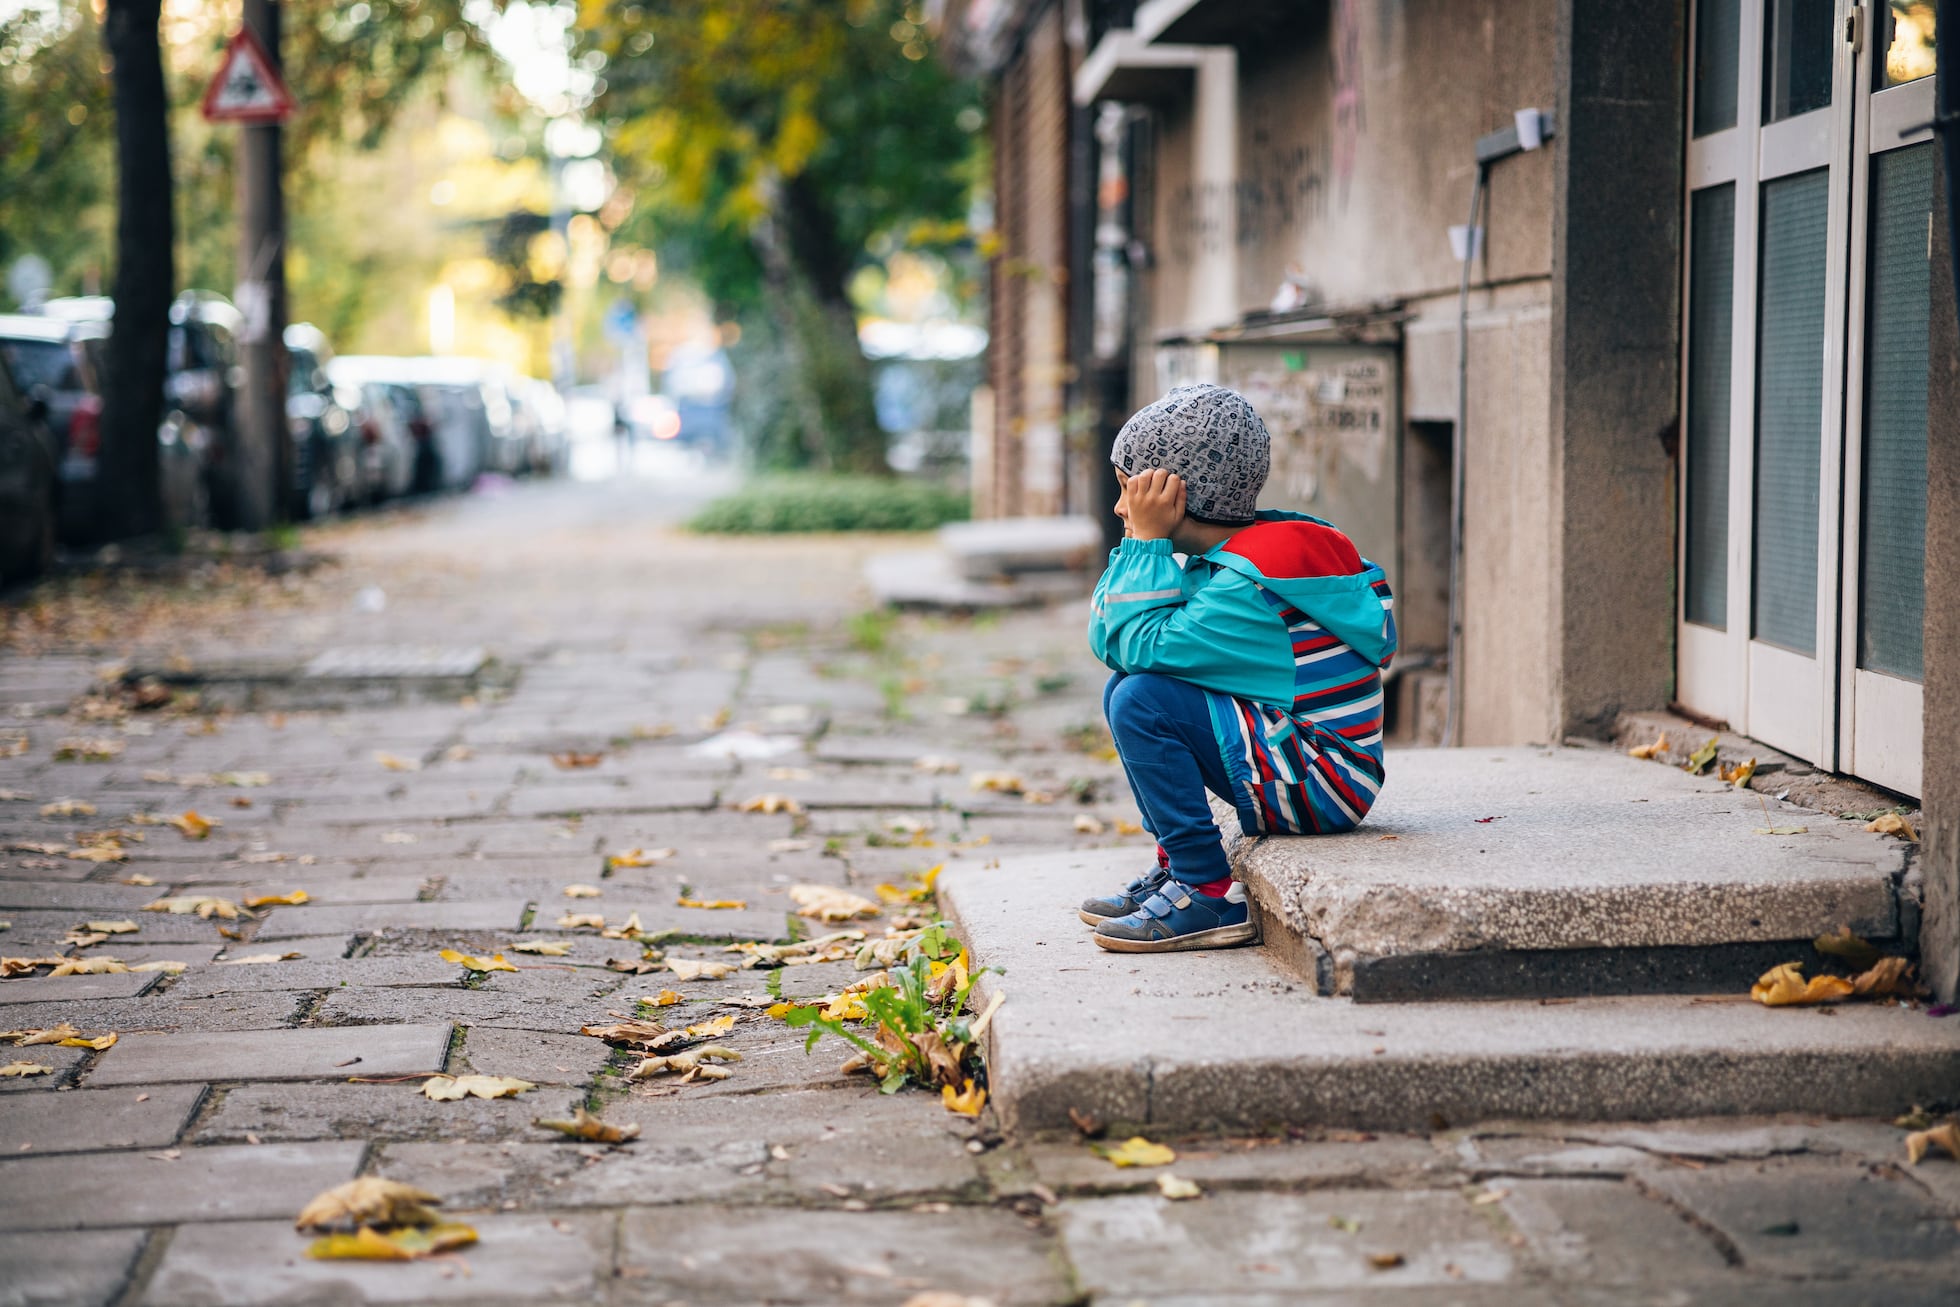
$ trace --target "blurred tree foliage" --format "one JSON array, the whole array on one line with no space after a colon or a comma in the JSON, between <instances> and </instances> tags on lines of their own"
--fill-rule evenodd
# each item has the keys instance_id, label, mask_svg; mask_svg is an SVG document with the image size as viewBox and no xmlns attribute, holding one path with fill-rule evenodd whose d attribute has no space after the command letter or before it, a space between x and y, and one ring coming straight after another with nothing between
<instances>
[{"instance_id":1,"label":"blurred tree foliage","mask_svg":"<svg viewBox=\"0 0 1960 1307\"><path fill-rule=\"evenodd\" d=\"M963 220L977 173L979 91L933 58L921 0L579 0L581 40L586 57L603 56L604 79L593 110L608 128L614 169L637 203L617 235L661 248L667 268L694 276L712 297L747 320L746 334L778 349L779 398L744 406L767 414L765 427L749 431L763 462L878 474L887 470L848 284L876 243L958 245L967 240ZM760 382L757 369L746 370L744 390Z\"/></svg>"},{"instance_id":2,"label":"blurred tree foliage","mask_svg":"<svg viewBox=\"0 0 1960 1307\"><path fill-rule=\"evenodd\" d=\"M0 21L0 265L32 252L47 261L55 273L54 294L67 294L90 288L103 273L108 246L113 238L114 139L109 82L99 23L90 5L65 2L55 7L20 7Z\"/></svg>"}]
</instances>

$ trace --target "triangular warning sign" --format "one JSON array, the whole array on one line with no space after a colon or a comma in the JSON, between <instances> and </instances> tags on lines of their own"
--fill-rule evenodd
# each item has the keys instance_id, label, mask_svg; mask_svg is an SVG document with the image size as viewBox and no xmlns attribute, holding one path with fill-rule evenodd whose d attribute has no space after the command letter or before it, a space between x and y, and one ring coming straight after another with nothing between
<instances>
[{"instance_id":1,"label":"triangular warning sign","mask_svg":"<svg viewBox=\"0 0 1960 1307\"><path fill-rule=\"evenodd\" d=\"M223 62L203 97L202 112L206 120L266 124L283 122L294 112L295 102L273 66L265 48L249 28L242 29L230 40Z\"/></svg>"}]
</instances>

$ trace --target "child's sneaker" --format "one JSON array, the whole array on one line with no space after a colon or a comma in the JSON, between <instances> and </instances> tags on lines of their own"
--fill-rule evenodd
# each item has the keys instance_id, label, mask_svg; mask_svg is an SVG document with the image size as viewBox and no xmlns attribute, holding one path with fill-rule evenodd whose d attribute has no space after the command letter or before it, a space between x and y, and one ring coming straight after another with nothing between
<instances>
[{"instance_id":1,"label":"child's sneaker","mask_svg":"<svg viewBox=\"0 0 1960 1307\"><path fill-rule=\"evenodd\" d=\"M1255 942L1259 933L1251 919L1243 887L1235 882L1223 898L1201 894L1171 879L1130 914L1101 922L1092 939L1103 949L1122 952L1159 952L1231 946Z\"/></svg>"},{"instance_id":2,"label":"child's sneaker","mask_svg":"<svg viewBox=\"0 0 1960 1307\"><path fill-rule=\"evenodd\" d=\"M1120 891L1109 896L1085 900L1077 912L1084 925L1097 926L1110 919L1123 917L1135 912L1170 879L1168 869L1159 866L1132 880Z\"/></svg>"}]
</instances>

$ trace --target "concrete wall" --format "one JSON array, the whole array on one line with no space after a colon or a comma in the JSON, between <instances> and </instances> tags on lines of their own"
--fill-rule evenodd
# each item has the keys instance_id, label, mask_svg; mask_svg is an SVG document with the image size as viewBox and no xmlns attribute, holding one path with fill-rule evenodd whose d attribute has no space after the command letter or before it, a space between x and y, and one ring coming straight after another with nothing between
<instances>
[{"instance_id":1,"label":"concrete wall","mask_svg":"<svg viewBox=\"0 0 1960 1307\"><path fill-rule=\"evenodd\" d=\"M1924 976L1943 1001L1953 1002L1960 983L1960 329L1956 328L1955 295L1944 199L1935 198L1932 309L1930 332L1928 482L1926 533L1924 769L1922 873L1926 892L1920 943ZM1944 170L1937 171L1936 197L1944 197Z\"/></svg>"}]
</instances>

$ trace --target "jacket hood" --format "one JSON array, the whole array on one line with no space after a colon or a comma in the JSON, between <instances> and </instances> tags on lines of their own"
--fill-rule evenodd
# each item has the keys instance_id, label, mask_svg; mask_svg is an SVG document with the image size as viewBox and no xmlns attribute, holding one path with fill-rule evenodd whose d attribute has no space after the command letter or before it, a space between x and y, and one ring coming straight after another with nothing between
<instances>
[{"instance_id":1,"label":"jacket hood","mask_svg":"<svg viewBox=\"0 0 1960 1307\"><path fill-rule=\"evenodd\" d=\"M1202 555L1208 561L1246 576L1307 615L1376 666L1383 666L1395 653L1396 633L1391 609L1375 586L1386 579L1382 567L1362 557L1360 573L1298 577L1268 576L1253 561L1229 551L1229 539ZM1283 510L1260 510L1255 519L1261 523L1294 521L1332 527L1331 523L1311 515Z\"/></svg>"}]
</instances>

